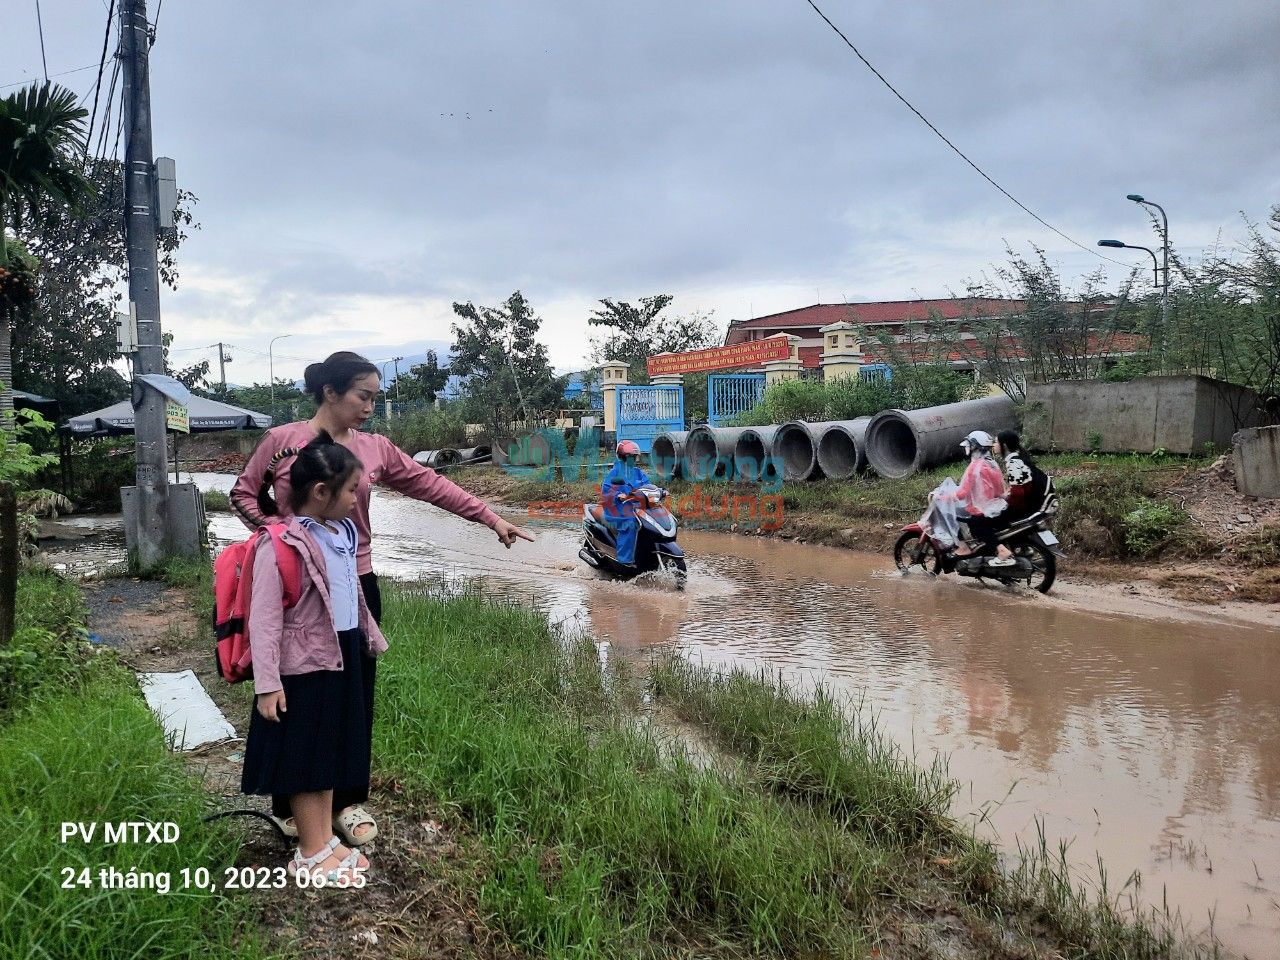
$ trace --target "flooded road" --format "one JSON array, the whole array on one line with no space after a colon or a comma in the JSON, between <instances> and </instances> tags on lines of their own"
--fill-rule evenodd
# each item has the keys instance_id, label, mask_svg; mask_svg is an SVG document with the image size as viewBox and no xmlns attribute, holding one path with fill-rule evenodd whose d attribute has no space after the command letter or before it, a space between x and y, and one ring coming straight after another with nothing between
<instances>
[{"instance_id":1,"label":"flooded road","mask_svg":"<svg viewBox=\"0 0 1280 960\"><path fill-rule=\"evenodd\" d=\"M1280 626L1165 620L1095 613L1051 599L897 574L887 557L751 537L687 531L680 538L692 560L688 592L680 595L658 584L621 585L599 579L577 559L578 533L571 525L537 525L539 540L506 551L488 531L417 502L375 491L372 509L375 569L385 576L485 577L490 588L536 605L554 621L596 633L612 655L639 657L660 646L712 664L770 665L803 682L818 680L879 712L881 729L927 763L936 752L948 756L950 772L964 785L956 813L983 815L1003 846L1034 842L1039 818L1051 843L1069 839L1071 860L1087 872L1101 854L1116 889L1133 870L1141 871L1145 899L1159 905L1163 889L1192 931L1214 930L1228 949L1255 958L1280 959ZM227 514L213 514L210 532L220 541L244 539L245 529ZM228 489L232 477L195 475L201 486Z\"/></svg>"}]
</instances>

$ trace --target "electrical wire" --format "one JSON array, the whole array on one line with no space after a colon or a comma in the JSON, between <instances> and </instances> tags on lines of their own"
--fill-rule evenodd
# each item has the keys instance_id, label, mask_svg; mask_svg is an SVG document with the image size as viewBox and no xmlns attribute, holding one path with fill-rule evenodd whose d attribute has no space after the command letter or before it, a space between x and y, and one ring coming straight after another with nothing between
<instances>
[{"instance_id":1,"label":"electrical wire","mask_svg":"<svg viewBox=\"0 0 1280 960\"><path fill-rule=\"evenodd\" d=\"M114 8L115 0L110 0L110 4L107 17L101 56L98 66L97 79L94 90L94 99L88 131L85 141L85 154L87 158L92 138L97 112L102 79L108 48L111 29L114 18Z\"/></svg>"},{"instance_id":2,"label":"electrical wire","mask_svg":"<svg viewBox=\"0 0 1280 960\"><path fill-rule=\"evenodd\" d=\"M46 85L49 81L42 22L42 17L40 4L40 0L35 0L36 12L37 12L38 30L41 49L42 61L44 78Z\"/></svg>"},{"instance_id":3,"label":"electrical wire","mask_svg":"<svg viewBox=\"0 0 1280 960\"><path fill-rule=\"evenodd\" d=\"M1084 245L1046 221L1014 196L966 155L892 85L849 39L845 34L818 6L813 0L805 0L812 8L843 41L873 74L942 141L974 170L1014 204L1042 225L1077 247L1103 260L1127 267L1129 265L1098 253L1096 249Z\"/></svg>"},{"instance_id":4,"label":"electrical wire","mask_svg":"<svg viewBox=\"0 0 1280 960\"><path fill-rule=\"evenodd\" d=\"M110 129L115 97L115 92L121 69L120 60L118 56L114 62L105 103L103 117L99 132L99 142L94 154L95 160L101 160L105 159L106 144Z\"/></svg>"},{"instance_id":5,"label":"electrical wire","mask_svg":"<svg viewBox=\"0 0 1280 960\"><path fill-rule=\"evenodd\" d=\"M87 65L55 73L46 77L46 80L64 76L96 68L98 63L91 63ZM30 85L33 81L28 79L0 84L0 89L7 89L13 87Z\"/></svg>"}]
</instances>

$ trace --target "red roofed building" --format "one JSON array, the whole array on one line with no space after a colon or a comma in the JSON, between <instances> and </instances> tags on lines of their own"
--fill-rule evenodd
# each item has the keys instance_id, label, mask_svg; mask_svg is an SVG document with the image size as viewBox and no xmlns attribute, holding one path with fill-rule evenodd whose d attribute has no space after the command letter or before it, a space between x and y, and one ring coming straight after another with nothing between
<instances>
[{"instance_id":1,"label":"red roofed building","mask_svg":"<svg viewBox=\"0 0 1280 960\"><path fill-rule=\"evenodd\" d=\"M1025 309L1026 301L985 298L947 298L945 299L897 301L866 303L821 304L731 323L724 342L727 346L759 339L781 333L800 337L798 348L801 361L808 370L820 368L823 338L819 331L824 326L843 321L873 329L880 328L896 337L901 335L903 327L913 322L919 323L935 318L960 323L973 316L997 317L1013 314ZM963 363L962 358L956 357L956 363Z\"/></svg>"},{"instance_id":2,"label":"red roofed building","mask_svg":"<svg viewBox=\"0 0 1280 960\"><path fill-rule=\"evenodd\" d=\"M977 351L964 353L963 344L974 340L966 325L973 318L993 319L1021 314L1027 307L1026 301L994 298L947 298L943 299L858 303L820 304L745 320L731 322L723 344L729 346L781 334L799 337L798 354L806 373L816 374L822 367L823 339L822 328L831 324L846 322L892 338L903 346L902 351L925 362L934 354L927 342L918 340L908 346L912 336L911 325L942 321L955 326L952 336L960 341L962 347L948 351L948 361L956 370L972 372ZM1086 353L1111 358L1141 350L1144 342L1139 335L1125 333L1113 333L1104 337L1090 336ZM883 345L867 341L862 347L868 363L884 363L887 359ZM1006 358L1018 358L1022 350L1012 339L1000 352Z\"/></svg>"}]
</instances>

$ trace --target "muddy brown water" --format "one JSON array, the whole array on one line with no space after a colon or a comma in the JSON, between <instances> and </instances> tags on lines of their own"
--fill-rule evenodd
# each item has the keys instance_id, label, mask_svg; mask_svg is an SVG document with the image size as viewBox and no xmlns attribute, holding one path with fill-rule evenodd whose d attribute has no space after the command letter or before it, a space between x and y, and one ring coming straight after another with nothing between
<instances>
[{"instance_id":1,"label":"muddy brown water","mask_svg":"<svg viewBox=\"0 0 1280 960\"><path fill-rule=\"evenodd\" d=\"M641 658L664 647L711 664L769 665L802 684L820 682L877 712L882 730L925 763L941 753L963 786L955 812L971 816L1006 849L1035 842L1040 823L1052 847L1066 840L1071 861L1090 877L1100 855L1114 890L1138 870L1147 903L1169 902L1195 934L1215 933L1228 950L1254 958L1280 958L1280 621L1248 624L1218 616L1180 623L1156 607L1121 615L1077 590L1071 602L939 579L899 576L886 556L719 533L683 531L680 539L692 561L688 590L680 595L661 582L619 584L601 579L577 559L578 531L571 524L535 524L538 540L505 551L487 531L424 504L376 491L372 508L375 568L385 576L485 577L488 589L536 605L554 621L594 632L605 655ZM69 546L57 559L74 563L81 572L122 555L117 522L71 521L109 529L94 544ZM244 538L244 528L228 514L213 514L210 534L221 543ZM201 487L228 490L231 476L195 474Z\"/></svg>"}]
</instances>

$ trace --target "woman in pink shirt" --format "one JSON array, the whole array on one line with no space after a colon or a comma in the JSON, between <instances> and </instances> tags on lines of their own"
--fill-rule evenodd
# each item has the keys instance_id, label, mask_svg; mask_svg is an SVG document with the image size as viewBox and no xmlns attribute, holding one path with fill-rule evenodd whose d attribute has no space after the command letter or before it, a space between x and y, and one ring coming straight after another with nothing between
<instances>
[{"instance_id":1,"label":"woman in pink shirt","mask_svg":"<svg viewBox=\"0 0 1280 960\"><path fill-rule=\"evenodd\" d=\"M258 494L264 483L269 484L286 518L290 501L288 468L298 451L324 431L354 454L363 466L352 519L359 534L356 567L365 600L376 622L381 620L381 600L377 577L372 568L369 508L371 485L380 484L489 527L508 548L518 539L534 540L529 533L498 516L480 499L415 461L382 435L361 432L360 427L373 415L374 401L381 389L378 367L357 354L345 351L332 354L324 362L309 364L304 373L305 388L315 396L317 411L312 420L281 425L268 430L230 492L231 507L250 529L281 519L265 517L258 505ZM366 843L378 835L375 821L360 805L368 798L365 792L334 791L335 826L349 843ZM273 812L287 833L293 833L287 796L273 796ZM371 737L374 673L372 663L364 675Z\"/></svg>"}]
</instances>

